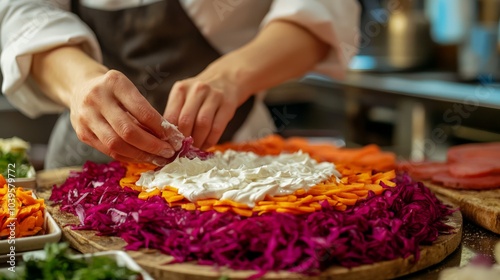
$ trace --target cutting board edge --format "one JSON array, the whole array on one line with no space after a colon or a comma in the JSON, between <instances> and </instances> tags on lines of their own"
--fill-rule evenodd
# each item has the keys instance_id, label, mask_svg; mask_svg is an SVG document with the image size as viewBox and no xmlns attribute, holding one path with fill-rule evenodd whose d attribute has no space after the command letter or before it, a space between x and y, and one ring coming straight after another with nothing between
<instances>
[{"instance_id":1,"label":"cutting board edge","mask_svg":"<svg viewBox=\"0 0 500 280\"><path fill-rule=\"evenodd\" d=\"M412 263L412 257L405 259L401 258L377 263L373 265L365 265L349 269L338 267L328 269L320 275L306 278L302 275L288 272L272 272L266 275L262 280L295 279L303 279L314 280L331 279L331 277L341 277L346 280L368 279L373 280L395 278L416 272L443 261L448 256L458 248L462 239L463 221L461 213L457 211L450 218L460 225L455 227L456 231L451 235L441 235L438 243L431 246L421 246L421 257L418 262ZM175 264L167 268L163 265L169 262L173 257L161 254L156 250L150 250L150 253L143 253L147 250L137 252L127 251L136 262L153 276L163 280L165 276L173 280L211 280L218 279L224 275L215 271L206 271L200 274L195 268L204 270L208 267L194 265L190 263L183 263L189 268L175 268ZM63 224L61 219L57 219L58 224L63 228L63 239L69 242L73 248L83 253L92 253L109 250L123 250L126 244L124 240L118 237L111 237L95 236L96 231L88 230L82 230L76 231ZM219 271L227 271L231 279L246 279L256 272L242 271L234 271L225 269ZM66 224L75 222L79 219L75 215L68 220L66 216L62 218ZM381 272L374 276L372 270L374 265L385 268ZM110 240L117 242L111 247L103 246L102 241L110 245ZM59 207L49 207L49 211L57 212Z\"/></svg>"},{"instance_id":2,"label":"cutting board edge","mask_svg":"<svg viewBox=\"0 0 500 280\"><path fill-rule=\"evenodd\" d=\"M500 206L496 212L492 209L481 204L477 204L473 201L471 201L470 194L468 191L455 190L443 187L430 182L424 182L425 186L435 193L445 197L448 200L458 206L464 217L474 222L480 226L488 230L497 234L500 234ZM491 219L487 219L487 216L491 216ZM497 192L500 192L499 188Z\"/></svg>"}]
</instances>

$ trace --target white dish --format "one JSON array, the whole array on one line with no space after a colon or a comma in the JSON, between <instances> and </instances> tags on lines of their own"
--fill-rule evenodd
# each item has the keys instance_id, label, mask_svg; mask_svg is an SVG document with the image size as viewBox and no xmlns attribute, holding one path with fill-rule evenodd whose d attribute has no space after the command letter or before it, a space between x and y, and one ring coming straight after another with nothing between
<instances>
[{"instance_id":1,"label":"white dish","mask_svg":"<svg viewBox=\"0 0 500 280\"><path fill-rule=\"evenodd\" d=\"M27 174L27 177L12 177L13 174L9 173L8 174L8 175L3 177L7 180L8 184L9 183L15 186L16 187L22 187L23 189L30 190L35 190L37 185L36 176L36 172L33 166L34 165L30 165L30 169ZM10 180L11 182L8 181Z\"/></svg>"},{"instance_id":2,"label":"white dish","mask_svg":"<svg viewBox=\"0 0 500 280\"><path fill-rule=\"evenodd\" d=\"M4 256L10 252L10 247L15 245L15 254L27 251L43 249L46 243L53 242L57 242L61 239L62 232L58 225L47 211L45 211L45 223L44 227L46 230L45 234L32 236L15 238L15 244L9 244L7 240L0 240L0 255Z\"/></svg>"},{"instance_id":3,"label":"white dish","mask_svg":"<svg viewBox=\"0 0 500 280\"><path fill-rule=\"evenodd\" d=\"M34 175L33 177L27 178L16 178L13 184L16 187L21 187L26 190L35 190L36 188L36 178Z\"/></svg>"},{"instance_id":4,"label":"white dish","mask_svg":"<svg viewBox=\"0 0 500 280\"><path fill-rule=\"evenodd\" d=\"M75 255L71 255L71 257L76 258L83 258L87 259L89 258L103 256L108 257L116 261L117 264L122 267L126 267L137 272L141 275L143 280L154 280L151 275L150 275L135 262L128 254L123 251L113 250L115 251L108 251L91 254ZM30 259L39 260L45 259L45 251L40 250L38 251L28 252L22 255L23 260L26 261ZM0 275L8 275L12 272L5 268L0 270ZM16 268L16 273L21 269Z\"/></svg>"}]
</instances>

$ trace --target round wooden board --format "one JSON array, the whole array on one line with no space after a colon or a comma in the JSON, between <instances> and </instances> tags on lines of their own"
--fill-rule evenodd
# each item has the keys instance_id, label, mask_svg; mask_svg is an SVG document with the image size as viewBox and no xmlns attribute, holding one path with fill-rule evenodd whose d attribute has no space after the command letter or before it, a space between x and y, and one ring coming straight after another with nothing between
<instances>
[{"instance_id":1,"label":"round wooden board","mask_svg":"<svg viewBox=\"0 0 500 280\"><path fill-rule=\"evenodd\" d=\"M353 268L349 269L337 266L328 269L319 275L310 277L287 272L269 272L261 279L308 279L312 280L341 278L357 280L366 279L388 279L397 277L421 270L442 261L458 247L461 241L463 221L460 212L456 210L447 223L455 229L451 235L443 235L431 246L421 246L420 258L417 262L413 262L413 257L405 259L401 258ZM224 268L216 268L209 266L204 266L193 263L166 264L172 260L171 256L165 255L156 250L142 250L138 251L126 251L130 256L156 279L191 280L214 280L225 276L229 279L245 279L257 272L254 271L237 271ZM83 253L90 253L111 250L122 250L126 243L121 238L96 236L94 231L81 230L76 232L66 225L79 224L78 218L71 214L61 212L58 206L47 205L47 209L63 230L63 239L67 240L73 248ZM64 182L70 170L78 170L78 167L43 171L37 174L38 195L46 199L50 196L52 186Z\"/></svg>"}]
</instances>

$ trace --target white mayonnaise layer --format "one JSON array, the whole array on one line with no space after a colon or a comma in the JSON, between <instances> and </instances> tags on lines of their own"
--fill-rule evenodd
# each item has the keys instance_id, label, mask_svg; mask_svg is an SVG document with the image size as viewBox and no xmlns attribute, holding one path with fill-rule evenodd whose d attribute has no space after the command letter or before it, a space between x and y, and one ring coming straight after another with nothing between
<instances>
[{"instance_id":1,"label":"white mayonnaise layer","mask_svg":"<svg viewBox=\"0 0 500 280\"><path fill-rule=\"evenodd\" d=\"M338 179L341 175L332 163L326 162L319 163L307 154L300 152L289 154L281 154L277 156L259 156L250 152L238 152L229 150L224 152L216 152L213 158L205 160L196 159L178 158L158 171L149 171L142 174L136 185L141 186L146 190L162 189L166 186L171 186L177 188L179 193L192 202L202 199L214 198L223 200L227 199L246 204L250 207L254 207L256 202L264 199L265 195L278 196L292 194L299 189L307 189L335 175Z\"/></svg>"}]
</instances>

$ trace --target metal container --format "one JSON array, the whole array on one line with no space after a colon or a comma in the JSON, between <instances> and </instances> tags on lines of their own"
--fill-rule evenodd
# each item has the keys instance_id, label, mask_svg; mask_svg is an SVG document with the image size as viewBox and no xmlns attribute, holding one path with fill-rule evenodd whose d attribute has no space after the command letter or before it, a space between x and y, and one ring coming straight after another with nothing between
<instances>
[{"instance_id":1,"label":"metal container","mask_svg":"<svg viewBox=\"0 0 500 280\"><path fill-rule=\"evenodd\" d=\"M361 26L361 32L360 49L358 54L353 60L350 66L351 70L362 70L382 72L400 71L409 70L421 67L427 64L431 58L432 42L430 35L430 25L423 9L423 1L413 0L360 0L363 7Z\"/></svg>"}]
</instances>

